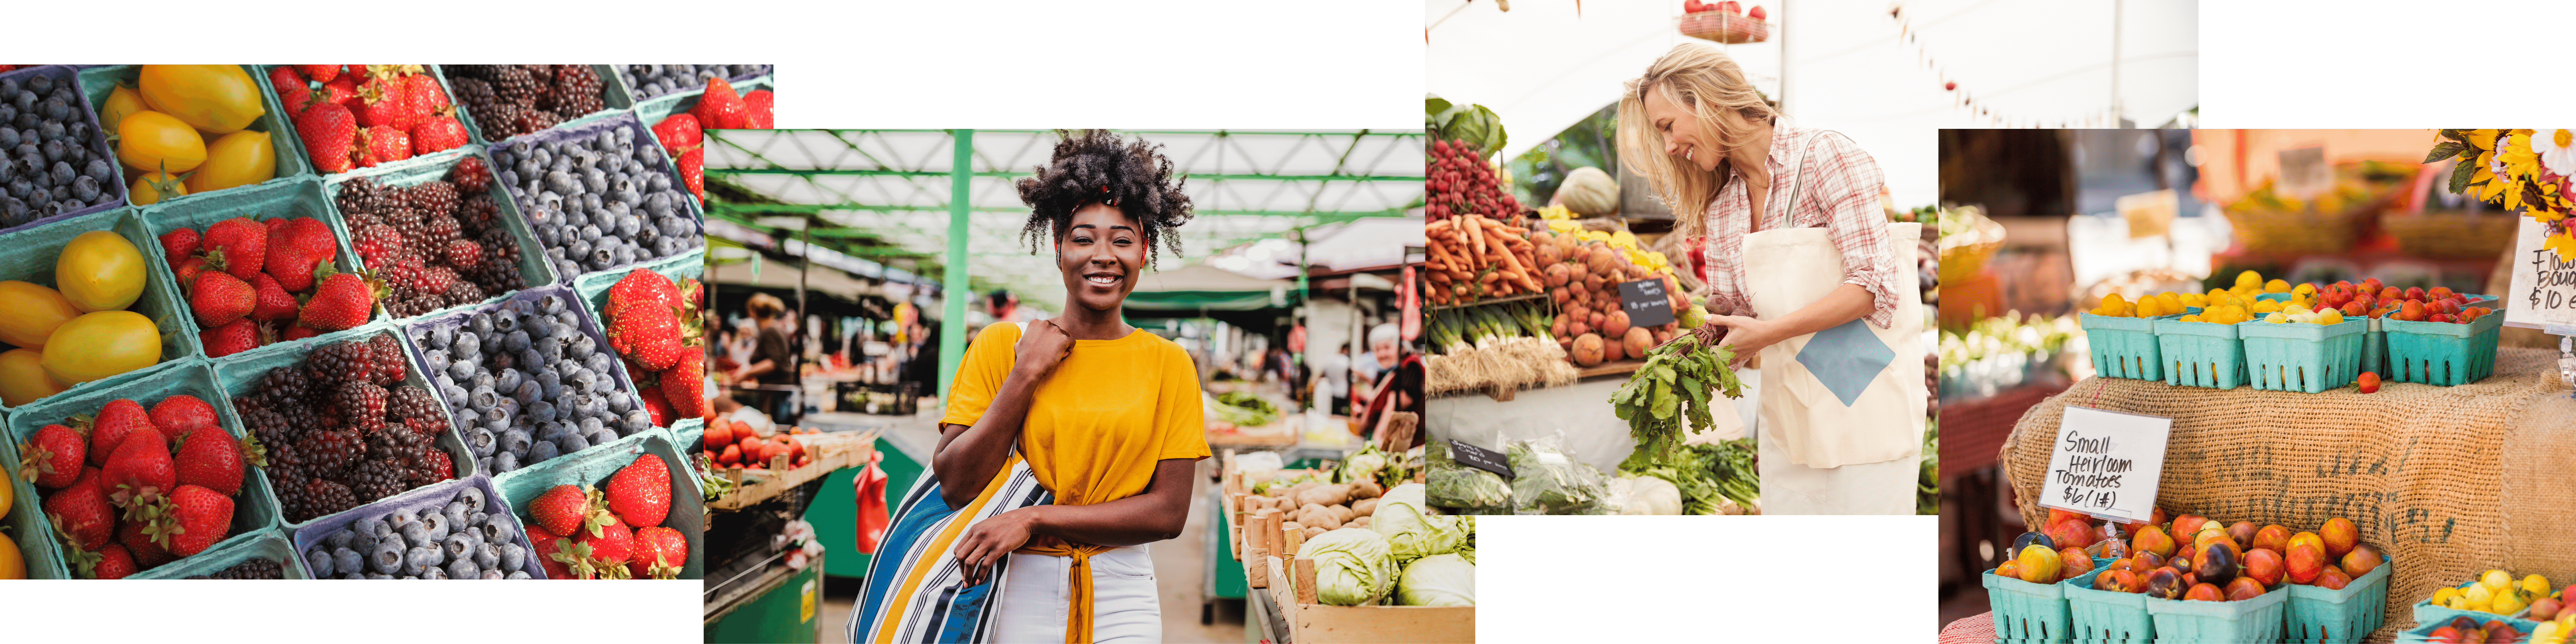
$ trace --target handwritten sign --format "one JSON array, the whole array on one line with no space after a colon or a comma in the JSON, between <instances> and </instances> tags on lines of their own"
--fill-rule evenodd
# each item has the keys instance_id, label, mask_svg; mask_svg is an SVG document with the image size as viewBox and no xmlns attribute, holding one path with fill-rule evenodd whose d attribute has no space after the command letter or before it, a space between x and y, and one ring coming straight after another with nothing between
<instances>
[{"instance_id":1,"label":"handwritten sign","mask_svg":"<svg viewBox=\"0 0 2576 644\"><path fill-rule=\"evenodd\" d=\"M1669 295L1665 289L1665 283L1659 279L1651 279L1619 283L1618 288L1621 294L1623 310L1627 313L1631 326L1651 327L1674 322L1674 313Z\"/></svg>"},{"instance_id":2,"label":"handwritten sign","mask_svg":"<svg viewBox=\"0 0 2576 644\"><path fill-rule=\"evenodd\" d=\"M1505 454L1476 446L1465 442L1451 439L1451 454L1454 460L1468 466L1486 470L1508 479L1514 477Z\"/></svg>"},{"instance_id":3,"label":"handwritten sign","mask_svg":"<svg viewBox=\"0 0 2576 644\"><path fill-rule=\"evenodd\" d=\"M2148 520L2153 511L2172 419L2071 406L2065 407L2039 504L2125 522Z\"/></svg>"},{"instance_id":4,"label":"handwritten sign","mask_svg":"<svg viewBox=\"0 0 2576 644\"><path fill-rule=\"evenodd\" d=\"M2576 323L2576 263L2560 259L2555 252L2544 247L2545 226L2524 216L2520 221L2514 253L2511 257L2512 273L2509 290L2503 296L2504 324L2532 328L2551 329L2556 334Z\"/></svg>"}]
</instances>

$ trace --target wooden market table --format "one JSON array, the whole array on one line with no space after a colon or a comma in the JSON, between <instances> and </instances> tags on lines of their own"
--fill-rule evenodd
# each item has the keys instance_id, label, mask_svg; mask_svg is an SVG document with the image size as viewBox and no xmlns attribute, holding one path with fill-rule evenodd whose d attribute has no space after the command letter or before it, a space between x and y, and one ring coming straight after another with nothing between
<instances>
[{"instance_id":1,"label":"wooden market table","mask_svg":"<svg viewBox=\"0 0 2576 644\"><path fill-rule=\"evenodd\" d=\"M2567 472L2576 471L2576 401L2560 378L2554 349L2499 348L2492 377L2453 387L2391 382L2372 395L2348 387L2315 393L2175 387L2161 382L2092 377L2029 408L1997 455L2026 523L2040 526L2047 464L2067 404L2174 419L2156 501L2169 512L2199 514L2223 523L2243 520L2310 530L2332 517L2346 517L2361 529L2361 541L2381 548L2394 562L2379 641L2416 624L2408 607L2442 586L2455 585L2493 567L2558 580L2576 578L2576 515L2564 511L2576 502L2576 486L2567 485Z\"/></svg>"}]
</instances>

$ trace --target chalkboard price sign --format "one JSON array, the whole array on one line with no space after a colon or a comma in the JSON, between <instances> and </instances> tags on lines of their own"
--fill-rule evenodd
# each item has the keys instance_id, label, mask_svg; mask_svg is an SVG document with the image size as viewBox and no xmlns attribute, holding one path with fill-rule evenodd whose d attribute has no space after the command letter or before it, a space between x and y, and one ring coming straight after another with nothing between
<instances>
[{"instance_id":1,"label":"chalkboard price sign","mask_svg":"<svg viewBox=\"0 0 2576 644\"><path fill-rule=\"evenodd\" d=\"M1675 320L1670 298L1661 279L1651 279L1619 283L1618 287L1622 297L1622 305L1632 327L1651 327L1671 323Z\"/></svg>"},{"instance_id":2,"label":"chalkboard price sign","mask_svg":"<svg viewBox=\"0 0 2576 644\"><path fill-rule=\"evenodd\" d=\"M1490 471L1507 479L1513 477L1505 454L1485 449L1462 441L1451 439L1451 453L1454 460L1471 467Z\"/></svg>"}]
</instances>

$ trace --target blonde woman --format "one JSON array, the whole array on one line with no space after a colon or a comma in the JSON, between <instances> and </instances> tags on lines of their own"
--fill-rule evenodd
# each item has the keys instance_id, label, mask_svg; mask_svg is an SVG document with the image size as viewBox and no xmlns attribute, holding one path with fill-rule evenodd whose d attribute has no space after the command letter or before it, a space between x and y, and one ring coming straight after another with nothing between
<instances>
[{"instance_id":1,"label":"blonde woman","mask_svg":"<svg viewBox=\"0 0 2576 644\"><path fill-rule=\"evenodd\" d=\"M1797 127L1761 97L1735 62L1714 46L1685 44L1674 48L1627 85L1618 107L1619 159L1634 173L1647 178L1675 212L1675 235L1704 241L1706 296L1739 365L1782 343L1805 347L1816 333L1832 330L1827 347L1858 335L1883 335L1901 327L1919 327L1919 312L1899 309L1911 293L1910 279L1902 283L1878 197L1883 179L1871 157L1838 133ZM1761 459L1765 513L1911 513L1922 415L1918 393L1912 419L1894 405L1879 405L1859 419L1869 426L1914 427L1915 441L1897 440L1898 431L1829 436L1824 450L1783 451L1810 444L1797 430L1818 420L1807 407L1829 407L1831 402L1787 400L1776 377L1761 383ZM1788 236L1757 233L1820 228L1824 234L1804 233L1823 253L1807 255L1823 260L1792 265L1749 266L1748 250ZM1798 269L1827 272L1821 285L1782 310L1761 310L1758 285ZM1776 355L1767 375L1782 376L1779 362L1806 362L1806 355ZM1835 423L1854 421L1849 409L1833 410ZM1919 380L1919 360L1897 360L1898 368L1911 363ZM1857 322L1874 328L1836 329Z\"/></svg>"}]
</instances>

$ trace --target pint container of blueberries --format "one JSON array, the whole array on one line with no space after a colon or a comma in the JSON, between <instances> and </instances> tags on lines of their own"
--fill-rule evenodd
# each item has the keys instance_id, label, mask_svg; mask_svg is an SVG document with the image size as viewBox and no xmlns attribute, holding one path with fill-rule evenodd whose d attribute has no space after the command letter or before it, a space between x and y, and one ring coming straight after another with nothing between
<instances>
[{"instance_id":1,"label":"pint container of blueberries","mask_svg":"<svg viewBox=\"0 0 2576 644\"><path fill-rule=\"evenodd\" d=\"M0 153L8 157L0 166L0 186L8 190L0 200L0 228L9 230L114 209L128 202L120 163L108 141L109 129L99 124L98 110L81 91L76 68L68 65L39 65L0 74L0 118L16 128L0 134ZM35 145L40 167L29 168L19 151L23 145ZM20 109L30 110L37 114L37 127L19 127ZM25 108L17 106L19 93L33 94L37 99ZM60 180L55 163L63 163L71 178ZM37 188L48 191L44 199L35 198ZM44 173L44 186L30 170ZM50 149L45 144L54 141L64 142ZM104 161L103 168L92 165L91 160ZM59 212L51 207L55 202L63 204ZM89 178L85 194L81 178ZM31 131L38 135L32 140L24 135Z\"/></svg>"},{"instance_id":2,"label":"pint container of blueberries","mask_svg":"<svg viewBox=\"0 0 2576 644\"><path fill-rule=\"evenodd\" d=\"M697 96L704 92L706 83L701 79L711 74L723 76L740 91L750 91L741 86L754 80L772 75L774 65L746 64L742 65L610 65L616 81L631 96L639 109L651 99L677 96Z\"/></svg>"},{"instance_id":3,"label":"pint container of blueberries","mask_svg":"<svg viewBox=\"0 0 2576 644\"><path fill-rule=\"evenodd\" d=\"M453 536L465 536L461 549L476 574L488 568L504 574L523 573L530 579L548 579L538 553L517 517L511 513L488 477L478 475L425 486L294 529L294 552L316 579L345 579L350 571L342 569L350 558L337 552L344 547L357 554L360 575L381 574L398 578L408 571L416 576L427 571L426 565L405 569L404 565L412 563L410 548L435 546L439 553L422 564L435 561L445 576L454 571L452 553L461 551ZM359 549L371 533L379 546L389 536L400 540L405 556L389 569L375 559L375 548ZM520 566L508 567L508 545L518 546ZM492 562L483 560L480 544L493 544ZM416 522L423 526L416 531L406 525ZM450 506L462 507L464 512L450 512ZM316 561L317 549L328 559ZM484 529L459 531L458 527ZM346 531L347 538L333 537ZM483 525L474 524L479 515Z\"/></svg>"},{"instance_id":4,"label":"pint container of blueberries","mask_svg":"<svg viewBox=\"0 0 2576 644\"><path fill-rule=\"evenodd\" d=\"M429 374L453 418L459 418L458 433L482 470L496 476L653 429L649 413L644 410L629 379L594 318L585 313L568 286L550 285L527 289L500 301L417 321L402 328L417 362L416 372ZM523 320L548 316L564 327L563 332L529 333ZM555 374L553 388L543 385L548 370ZM474 339L471 350L461 349L469 336ZM533 358L541 367L523 371ZM595 385L580 386L586 376ZM595 418L598 429L587 426Z\"/></svg>"},{"instance_id":5,"label":"pint container of blueberries","mask_svg":"<svg viewBox=\"0 0 2576 644\"><path fill-rule=\"evenodd\" d=\"M651 132L629 111L590 122L548 130L492 144L488 150L498 183L504 185L560 281L567 282L583 274L615 270L678 255L704 246L701 209L676 172L676 166Z\"/></svg>"},{"instance_id":6,"label":"pint container of blueberries","mask_svg":"<svg viewBox=\"0 0 2576 644\"><path fill-rule=\"evenodd\" d=\"M247 540L226 542L197 555L133 575L129 579L187 579L211 576L256 559L263 559L280 565L280 579L299 580L314 578L297 559L292 544L279 528L267 528L260 531Z\"/></svg>"}]
</instances>

